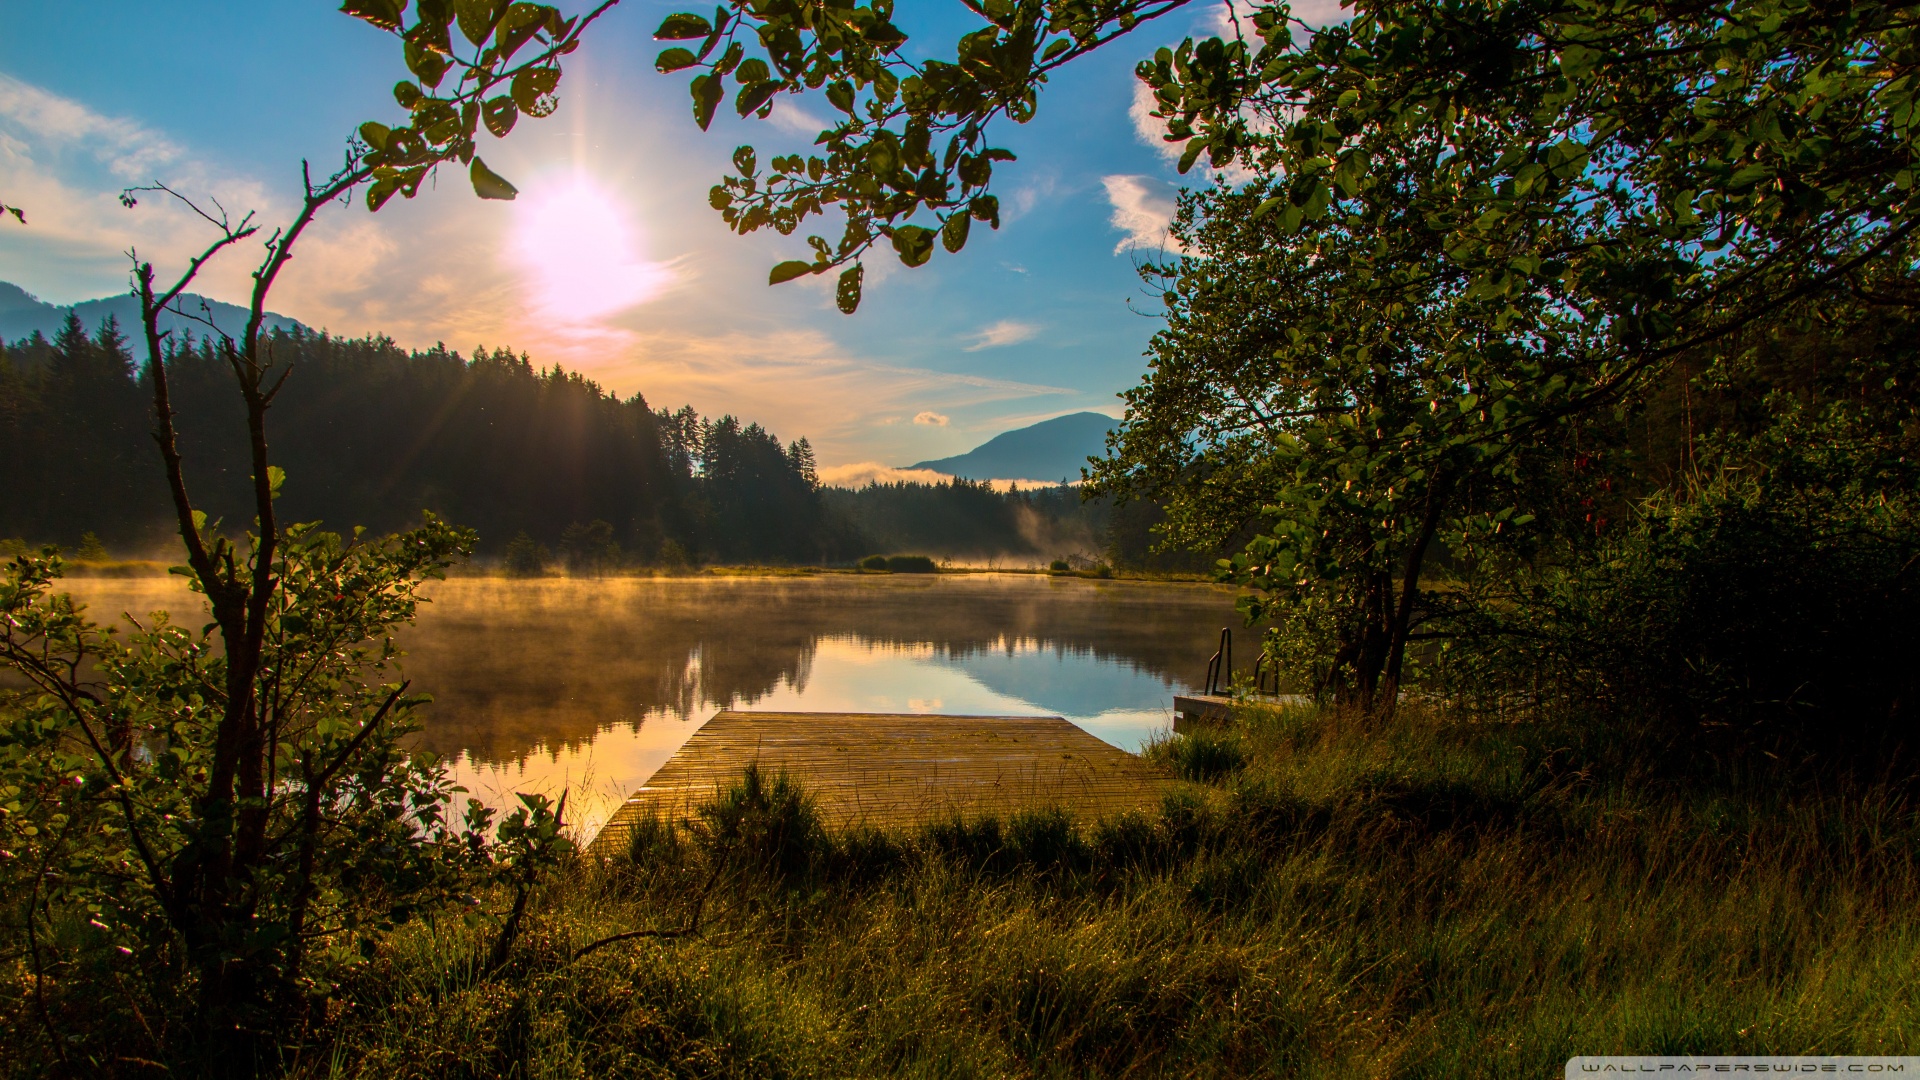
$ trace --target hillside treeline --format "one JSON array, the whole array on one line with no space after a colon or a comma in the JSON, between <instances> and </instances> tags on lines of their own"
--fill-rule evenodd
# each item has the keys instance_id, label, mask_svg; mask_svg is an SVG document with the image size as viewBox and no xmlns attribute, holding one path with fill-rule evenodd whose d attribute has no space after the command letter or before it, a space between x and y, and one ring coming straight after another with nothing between
<instances>
[{"instance_id":1,"label":"hillside treeline","mask_svg":"<svg viewBox=\"0 0 1920 1080\"><path fill-rule=\"evenodd\" d=\"M652 408L642 395L620 398L577 372L537 367L526 354L503 349L407 351L385 337L346 339L296 330L273 337L274 356L290 373L272 408L272 450L288 474L282 505L288 518L384 532L405 528L425 509L479 531L482 558L592 569L699 562L846 563L868 554L912 552L965 561L1119 560L1129 565L1163 565L1136 508L1116 516L1103 501L1084 503L1075 488L1001 492L979 483L874 485L856 492L821 487L807 439L785 442L756 423ZM89 532L115 553L144 554L167 548L176 529L151 433L151 390L121 329L110 320L90 330L72 317L53 341L37 335L0 350L0 459L8 462L9 491L0 504L0 538L75 547ZM244 417L224 362L209 340L182 336L166 355L184 460L210 515L237 529L249 518Z\"/></svg>"}]
</instances>

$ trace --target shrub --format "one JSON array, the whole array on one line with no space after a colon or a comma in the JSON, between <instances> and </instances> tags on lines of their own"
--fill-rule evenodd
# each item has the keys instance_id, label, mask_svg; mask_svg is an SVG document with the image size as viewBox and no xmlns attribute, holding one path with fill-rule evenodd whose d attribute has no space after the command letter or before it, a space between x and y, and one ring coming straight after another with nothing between
<instances>
[{"instance_id":1,"label":"shrub","mask_svg":"<svg viewBox=\"0 0 1920 1080\"><path fill-rule=\"evenodd\" d=\"M521 532L508 544L502 564L509 576L522 577L532 577L544 574L551 560L551 554L545 546L535 541L526 532Z\"/></svg>"},{"instance_id":2,"label":"shrub","mask_svg":"<svg viewBox=\"0 0 1920 1080\"><path fill-rule=\"evenodd\" d=\"M861 559L857 565L860 570L883 572L888 571L888 558L882 555L874 554Z\"/></svg>"},{"instance_id":3,"label":"shrub","mask_svg":"<svg viewBox=\"0 0 1920 1080\"><path fill-rule=\"evenodd\" d=\"M921 555L903 555L886 558L886 570L895 573L938 573L938 567L931 558Z\"/></svg>"},{"instance_id":4,"label":"shrub","mask_svg":"<svg viewBox=\"0 0 1920 1080\"><path fill-rule=\"evenodd\" d=\"M709 859L761 871L778 878L794 878L807 872L826 848L827 838L811 799L784 769L769 777L756 763L749 765L737 783L699 811L694 834Z\"/></svg>"},{"instance_id":5,"label":"shrub","mask_svg":"<svg viewBox=\"0 0 1920 1080\"><path fill-rule=\"evenodd\" d=\"M1238 737L1230 732L1206 728L1199 728L1191 731L1175 734L1166 745L1167 760L1178 776L1198 782L1214 782L1244 768L1246 759Z\"/></svg>"},{"instance_id":6,"label":"shrub","mask_svg":"<svg viewBox=\"0 0 1920 1080\"><path fill-rule=\"evenodd\" d=\"M78 560L90 562L103 562L109 560L111 556L100 539L94 532L88 531L83 534L75 556Z\"/></svg>"},{"instance_id":7,"label":"shrub","mask_svg":"<svg viewBox=\"0 0 1920 1080\"><path fill-rule=\"evenodd\" d=\"M1920 688L1913 657L1920 652L1920 601L1911 578L1918 545L1910 510L1894 501L1768 490L1764 484L1723 479L1680 498L1657 500L1643 508L1641 519L1586 560L1533 576L1528 601L1489 621L1490 632L1443 653L1443 669L1457 689L1534 707L1585 700L1677 730L1709 725L1825 742L1898 733L1902 712Z\"/></svg>"},{"instance_id":8,"label":"shrub","mask_svg":"<svg viewBox=\"0 0 1920 1080\"><path fill-rule=\"evenodd\" d=\"M1053 573L1065 573L1070 572L1071 568L1069 563L1064 559L1056 559L1049 564L1048 570Z\"/></svg>"}]
</instances>

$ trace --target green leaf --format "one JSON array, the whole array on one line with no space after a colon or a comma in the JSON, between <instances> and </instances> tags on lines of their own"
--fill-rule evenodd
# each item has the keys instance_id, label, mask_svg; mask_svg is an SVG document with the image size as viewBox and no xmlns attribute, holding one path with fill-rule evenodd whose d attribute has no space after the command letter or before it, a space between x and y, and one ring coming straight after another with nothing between
<instances>
[{"instance_id":1,"label":"green leaf","mask_svg":"<svg viewBox=\"0 0 1920 1080\"><path fill-rule=\"evenodd\" d=\"M746 60L740 64L735 73L736 80L740 85L745 86L755 83L769 80L772 76L770 69L764 60L754 57Z\"/></svg>"},{"instance_id":2,"label":"green leaf","mask_svg":"<svg viewBox=\"0 0 1920 1080\"><path fill-rule=\"evenodd\" d=\"M1189 140L1177 163L1177 171L1183 174L1189 170L1208 145L1208 140L1203 137L1196 137Z\"/></svg>"},{"instance_id":3,"label":"green leaf","mask_svg":"<svg viewBox=\"0 0 1920 1080\"><path fill-rule=\"evenodd\" d=\"M1048 44L1042 54L1042 62L1050 61L1068 50L1071 46L1071 38L1059 38Z\"/></svg>"},{"instance_id":4,"label":"green leaf","mask_svg":"<svg viewBox=\"0 0 1920 1080\"><path fill-rule=\"evenodd\" d=\"M558 102L554 92L562 74L556 67L538 67L524 70L516 74L512 80L511 91L514 102L521 111L536 118L542 118L552 114L557 108Z\"/></svg>"},{"instance_id":5,"label":"green leaf","mask_svg":"<svg viewBox=\"0 0 1920 1080\"><path fill-rule=\"evenodd\" d=\"M487 101L482 108L482 115L487 129L496 137L504 138L512 129L517 119L519 110L512 98L502 95Z\"/></svg>"},{"instance_id":6,"label":"green leaf","mask_svg":"<svg viewBox=\"0 0 1920 1080\"><path fill-rule=\"evenodd\" d=\"M506 5L502 0L455 0L455 17L461 33L476 47L484 44L491 35L496 21Z\"/></svg>"},{"instance_id":7,"label":"green leaf","mask_svg":"<svg viewBox=\"0 0 1920 1080\"><path fill-rule=\"evenodd\" d=\"M654 33L654 38L658 40L688 40L706 37L714 32L713 25L701 16L689 13L676 13L668 16Z\"/></svg>"},{"instance_id":8,"label":"green leaf","mask_svg":"<svg viewBox=\"0 0 1920 1080\"><path fill-rule=\"evenodd\" d=\"M267 472L270 492L272 497L278 498L285 481L286 477L285 470L277 466L269 466Z\"/></svg>"},{"instance_id":9,"label":"green leaf","mask_svg":"<svg viewBox=\"0 0 1920 1080\"><path fill-rule=\"evenodd\" d=\"M862 289L863 269L862 264L855 264L842 272L838 280L835 298L838 309L844 314L853 315L860 302Z\"/></svg>"},{"instance_id":10,"label":"green leaf","mask_svg":"<svg viewBox=\"0 0 1920 1080\"><path fill-rule=\"evenodd\" d=\"M402 108L413 109L425 96L417 84L409 81L400 81L393 87L393 94L396 101Z\"/></svg>"},{"instance_id":11,"label":"green leaf","mask_svg":"<svg viewBox=\"0 0 1920 1080\"><path fill-rule=\"evenodd\" d=\"M892 245L905 265L917 268L930 260L933 251L934 233L922 226L904 225L895 228L892 235Z\"/></svg>"},{"instance_id":12,"label":"green leaf","mask_svg":"<svg viewBox=\"0 0 1920 1080\"><path fill-rule=\"evenodd\" d=\"M693 99L694 115L696 122L703 131L709 129L716 107L725 93L720 76L704 74L691 79L689 91Z\"/></svg>"},{"instance_id":13,"label":"green leaf","mask_svg":"<svg viewBox=\"0 0 1920 1080\"><path fill-rule=\"evenodd\" d=\"M782 262L773 267L769 276L769 285L777 285L804 275L814 272L815 268L814 264L806 262L789 260Z\"/></svg>"},{"instance_id":14,"label":"green leaf","mask_svg":"<svg viewBox=\"0 0 1920 1080\"><path fill-rule=\"evenodd\" d=\"M362 124L359 129L360 138L376 151L385 149L391 130L388 126L374 121L369 121Z\"/></svg>"},{"instance_id":15,"label":"green leaf","mask_svg":"<svg viewBox=\"0 0 1920 1080\"><path fill-rule=\"evenodd\" d=\"M400 29L405 5L401 0L345 0L340 9L345 13L368 22L382 29L396 31Z\"/></svg>"},{"instance_id":16,"label":"green leaf","mask_svg":"<svg viewBox=\"0 0 1920 1080\"><path fill-rule=\"evenodd\" d=\"M667 73L693 66L699 62L694 53L690 49L675 46L662 51L656 59L656 70L662 73Z\"/></svg>"},{"instance_id":17,"label":"green leaf","mask_svg":"<svg viewBox=\"0 0 1920 1080\"><path fill-rule=\"evenodd\" d=\"M470 167L470 178L476 194L482 199L513 200L517 195L517 190L512 184L489 169L481 158L475 156Z\"/></svg>"},{"instance_id":18,"label":"green leaf","mask_svg":"<svg viewBox=\"0 0 1920 1080\"><path fill-rule=\"evenodd\" d=\"M764 107L782 87L783 83L776 81L767 81L744 87L736 97L736 111L742 118Z\"/></svg>"},{"instance_id":19,"label":"green leaf","mask_svg":"<svg viewBox=\"0 0 1920 1080\"><path fill-rule=\"evenodd\" d=\"M421 81L426 87L436 87L452 63L443 55L409 40L404 47L405 57L408 67Z\"/></svg>"},{"instance_id":20,"label":"green leaf","mask_svg":"<svg viewBox=\"0 0 1920 1080\"><path fill-rule=\"evenodd\" d=\"M499 22L495 35L495 50L502 60L509 58L539 31L544 28L553 9L547 6L530 3L513 3Z\"/></svg>"},{"instance_id":21,"label":"green leaf","mask_svg":"<svg viewBox=\"0 0 1920 1080\"><path fill-rule=\"evenodd\" d=\"M941 230L942 245L950 253L958 253L965 245L970 228L970 217L966 212L953 213L946 219Z\"/></svg>"}]
</instances>

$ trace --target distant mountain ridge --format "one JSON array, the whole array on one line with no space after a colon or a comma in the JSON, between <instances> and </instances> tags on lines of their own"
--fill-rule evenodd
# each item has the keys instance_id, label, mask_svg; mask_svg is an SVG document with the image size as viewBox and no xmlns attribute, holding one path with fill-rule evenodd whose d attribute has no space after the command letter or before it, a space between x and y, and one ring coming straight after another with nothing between
<instances>
[{"instance_id":1,"label":"distant mountain ridge","mask_svg":"<svg viewBox=\"0 0 1920 1080\"><path fill-rule=\"evenodd\" d=\"M140 322L139 301L129 293L62 306L43 302L15 284L0 281L0 341L10 342L29 337L37 331L50 339L57 334L70 311L76 314L90 333L110 316L117 320L123 333L130 338L136 337ZM210 319L225 332L236 335L245 327L247 312L245 308L185 293L173 305L183 311ZM170 312L162 317L159 328L179 334L190 330L196 337L210 334L208 327L195 319ZM265 322L269 329L291 330L303 325L293 318L268 311Z\"/></svg>"},{"instance_id":2,"label":"distant mountain ridge","mask_svg":"<svg viewBox=\"0 0 1920 1080\"><path fill-rule=\"evenodd\" d=\"M1079 412L1050 419L1027 427L1005 432L964 454L916 463L906 468L929 470L970 479L1077 480L1088 458L1104 455L1106 435L1119 424L1113 417L1093 412Z\"/></svg>"}]
</instances>

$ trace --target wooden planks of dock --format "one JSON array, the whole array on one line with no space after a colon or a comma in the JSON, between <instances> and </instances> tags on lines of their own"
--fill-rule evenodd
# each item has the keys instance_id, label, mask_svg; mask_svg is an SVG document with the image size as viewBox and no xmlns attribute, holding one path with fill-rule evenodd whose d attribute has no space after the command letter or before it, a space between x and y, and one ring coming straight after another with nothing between
<instances>
[{"instance_id":1,"label":"wooden planks of dock","mask_svg":"<svg viewBox=\"0 0 1920 1080\"><path fill-rule=\"evenodd\" d=\"M810 792L829 829L865 825L891 830L959 817L1005 815L1021 809L1059 807L1084 820L1158 806L1172 780L1136 756L1113 747L1062 718L912 714L757 712L728 710L715 715L613 815L592 844L599 850L620 844L633 822L651 817L678 821L737 781L750 762L772 773L784 769Z\"/></svg>"}]
</instances>

